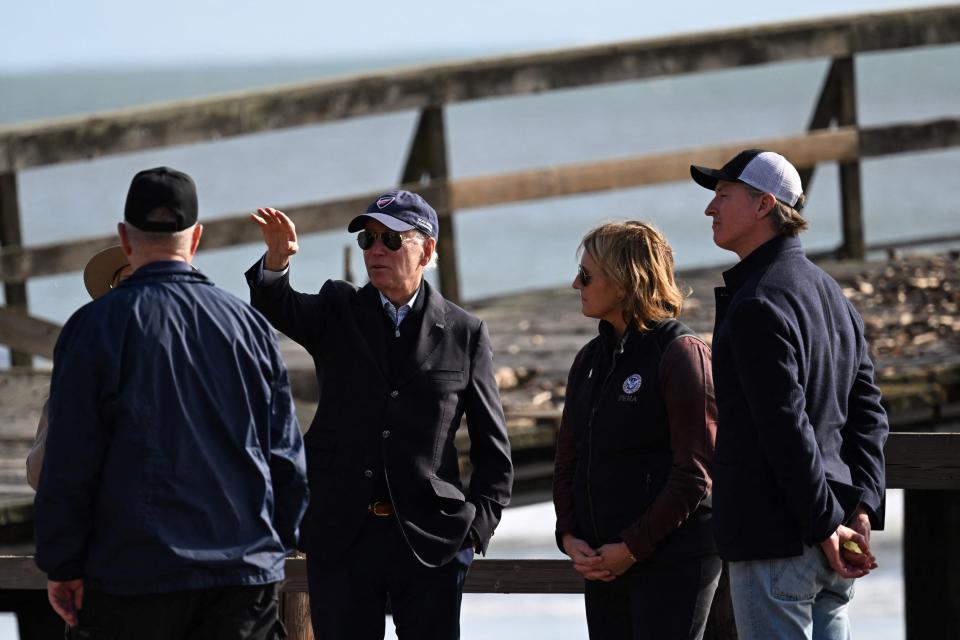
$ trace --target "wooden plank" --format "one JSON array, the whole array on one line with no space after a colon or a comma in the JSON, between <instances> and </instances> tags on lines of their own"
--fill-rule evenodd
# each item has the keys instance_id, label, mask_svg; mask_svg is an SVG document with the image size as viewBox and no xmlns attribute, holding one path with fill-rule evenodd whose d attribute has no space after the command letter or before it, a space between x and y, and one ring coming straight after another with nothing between
<instances>
[{"instance_id":1,"label":"wooden plank","mask_svg":"<svg viewBox=\"0 0 960 640\"><path fill-rule=\"evenodd\" d=\"M570 561L560 560L491 560L478 558L473 564L467 577L465 593L583 593L583 579L572 567ZM286 580L283 586L284 593L307 591L306 564L304 559L287 559L286 564ZM0 582L0 589L5 586Z\"/></svg>"},{"instance_id":2,"label":"wooden plank","mask_svg":"<svg viewBox=\"0 0 960 640\"><path fill-rule=\"evenodd\" d=\"M288 640L314 640L314 636L311 621L309 596L304 592L283 592L280 596L280 605L281 609L280 616L286 630Z\"/></svg>"},{"instance_id":3,"label":"wooden plank","mask_svg":"<svg viewBox=\"0 0 960 640\"><path fill-rule=\"evenodd\" d=\"M33 556L0 556L0 589L39 589L46 590L46 576L35 566Z\"/></svg>"},{"instance_id":4,"label":"wooden plank","mask_svg":"<svg viewBox=\"0 0 960 640\"><path fill-rule=\"evenodd\" d=\"M0 253L0 281L20 282L28 278L82 270L89 258L98 251L118 243L118 237L114 234L106 236L25 248L19 248ZM347 228L347 223L385 190L317 203L278 206L295 220L298 234L302 235ZM262 242L259 230L248 218L249 213L238 213L226 217L209 220L199 219L204 228L199 250L207 250L249 243ZM440 198L442 184L421 188L409 185L431 202Z\"/></svg>"},{"instance_id":5,"label":"wooden plank","mask_svg":"<svg viewBox=\"0 0 960 640\"><path fill-rule=\"evenodd\" d=\"M838 60L833 60L828 69L816 104L807 127L808 131L829 128L838 110L839 91L838 74ZM804 193L809 195L813 176L816 169L815 165L799 170Z\"/></svg>"},{"instance_id":6,"label":"wooden plank","mask_svg":"<svg viewBox=\"0 0 960 640\"><path fill-rule=\"evenodd\" d=\"M0 344L5 344L21 353L36 355L52 359L54 347L61 327L54 323L28 315L17 309L12 309L8 307L0 307Z\"/></svg>"},{"instance_id":7,"label":"wooden plank","mask_svg":"<svg viewBox=\"0 0 960 640\"><path fill-rule=\"evenodd\" d=\"M892 488L938 490L960 490L960 433L902 433L891 433L885 448L887 486Z\"/></svg>"},{"instance_id":8,"label":"wooden plank","mask_svg":"<svg viewBox=\"0 0 960 640\"><path fill-rule=\"evenodd\" d=\"M819 162L856 158L858 151L858 132L853 127L828 131L818 131L792 136L758 140L701 148L595 162L572 164L505 174L456 180L452 186L454 209L461 209L625 188L676 181L690 180L689 164L720 166L744 148L762 148L784 153L796 166L810 166Z\"/></svg>"},{"instance_id":9,"label":"wooden plank","mask_svg":"<svg viewBox=\"0 0 960 640\"><path fill-rule=\"evenodd\" d=\"M454 225L449 194L448 155L443 107L429 106L421 112L400 182L404 184L437 185L440 195L429 201L442 219L437 238L437 265L441 292L445 298L456 304L461 304Z\"/></svg>"},{"instance_id":10,"label":"wooden plank","mask_svg":"<svg viewBox=\"0 0 960 640\"><path fill-rule=\"evenodd\" d=\"M955 638L960 627L960 557L952 551L960 525L960 491L917 491L909 490L904 492L903 554L904 611L906 638Z\"/></svg>"},{"instance_id":11,"label":"wooden plank","mask_svg":"<svg viewBox=\"0 0 960 640\"><path fill-rule=\"evenodd\" d=\"M587 163L575 164L449 181L437 181L425 186L411 184L404 187L417 191L438 208L441 217L447 211L491 206L500 204L676 181L689 181L689 163L719 166L744 148L767 148L786 154L799 169L821 162L850 160L858 157L876 157L900 153L960 146L960 118L944 118L935 121L893 124L857 130L851 127L816 131L799 135ZM70 242L11 249L0 254L0 281L20 282L27 278L81 270L92 254L117 242L115 235ZM280 207L294 218L300 235L344 228L349 220L388 188L362 195L316 203ZM202 222L205 229L200 249L204 250L260 241L259 233L244 213ZM451 201L449 208L442 206L448 185ZM442 228L449 218L442 217Z\"/></svg>"},{"instance_id":12,"label":"wooden plank","mask_svg":"<svg viewBox=\"0 0 960 640\"><path fill-rule=\"evenodd\" d=\"M960 118L943 118L937 120L922 122L895 124L879 127L861 128L860 133L860 156L863 158L941 149L960 146Z\"/></svg>"},{"instance_id":13,"label":"wooden plank","mask_svg":"<svg viewBox=\"0 0 960 640\"><path fill-rule=\"evenodd\" d=\"M839 162L839 184L841 200L841 216L842 242L840 253L843 258L862 260L865 255L865 234L863 222L860 161L857 159ZM857 108L855 63L852 55L835 61L839 91L837 117L838 125L848 127L857 125Z\"/></svg>"},{"instance_id":14,"label":"wooden plank","mask_svg":"<svg viewBox=\"0 0 960 640\"><path fill-rule=\"evenodd\" d=\"M16 174L12 173L0 174L0 249L7 247L19 247L22 242ZM7 281L4 286L4 296L5 304L9 309L24 312L28 310L27 291L25 284ZM11 346L10 361L13 366L32 366L32 359L30 354L17 349L15 345L0 341L0 344L7 344Z\"/></svg>"},{"instance_id":15,"label":"wooden plank","mask_svg":"<svg viewBox=\"0 0 960 640\"><path fill-rule=\"evenodd\" d=\"M133 151L213 140L352 117L449 104L484 98L530 94L559 89L811 58L848 56L855 53L960 42L960 7L950 5L922 10L915 9L812 20L644 40L542 53L432 66L199 99L0 129L0 172Z\"/></svg>"}]
</instances>

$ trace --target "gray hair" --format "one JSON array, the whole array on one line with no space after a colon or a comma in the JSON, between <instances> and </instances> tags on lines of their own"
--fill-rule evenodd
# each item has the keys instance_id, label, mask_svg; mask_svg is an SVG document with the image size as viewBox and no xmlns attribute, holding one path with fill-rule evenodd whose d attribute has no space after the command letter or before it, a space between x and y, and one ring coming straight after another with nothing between
<instances>
[{"instance_id":1,"label":"gray hair","mask_svg":"<svg viewBox=\"0 0 960 640\"><path fill-rule=\"evenodd\" d=\"M125 223L127 238L134 249L146 249L161 250L179 255L188 256L193 238L193 234L196 224L184 230L175 232L166 232L144 231L129 223Z\"/></svg>"},{"instance_id":2,"label":"gray hair","mask_svg":"<svg viewBox=\"0 0 960 640\"><path fill-rule=\"evenodd\" d=\"M428 271L436 268L438 264L438 254L435 243L434 250L430 260L423 270ZM421 246L431 237L424 232L416 228L414 237L416 237Z\"/></svg>"}]
</instances>

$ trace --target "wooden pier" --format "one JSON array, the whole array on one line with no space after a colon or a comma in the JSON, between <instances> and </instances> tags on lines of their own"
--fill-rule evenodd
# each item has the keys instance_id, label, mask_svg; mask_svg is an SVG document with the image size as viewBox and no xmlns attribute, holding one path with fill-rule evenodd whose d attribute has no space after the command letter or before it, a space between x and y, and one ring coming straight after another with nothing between
<instances>
[{"instance_id":1,"label":"wooden pier","mask_svg":"<svg viewBox=\"0 0 960 640\"><path fill-rule=\"evenodd\" d=\"M0 533L18 540L31 529L30 490L22 483L22 463L48 383L48 372L31 367L35 356L49 358L60 327L31 316L25 286L29 278L78 271L95 251L116 243L114 235L46 245L23 246L16 175L24 169L404 110L420 112L405 163L398 171L399 182L424 194L442 217L440 280L444 295L455 302L460 297L455 233L456 213L473 208L687 180L689 163L718 166L742 148L762 147L786 153L801 170L807 189L819 164L836 162L840 169L842 243L830 256L856 260L825 263L867 318L887 408L897 429L924 432L892 434L887 447L889 486L907 488L905 516L906 621L908 638L935 637L945 628L960 629L960 574L942 561L960 524L960 437L938 431L951 428L960 415L960 350L955 279L957 256L945 256L935 272L904 260L861 262L875 247L866 246L861 208L860 160L960 145L960 116L861 127L858 123L855 59L865 53L960 43L960 5L876 13L442 65L0 128L0 280L4 283L6 306L0 308L0 343L11 346L13 369L0 373ZM767 64L825 58L830 64L803 135L541 168L465 179L449 175L444 108L456 103ZM594 323L581 317L573 290L550 290L473 302L469 305L490 326L517 469L517 503L544 499L549 493L552 453L566 370L576 350L595 333ZM478 561L468 578L467 591L490 593L567 593L581 591L582 583L564 561ZM384 185L384 190L287 208L302 235L339 229L379 193L396 185ZM0 600L39 598L43 580L28 557L29 545L13 549L22 556L0 559ZM712 330L712 287L721 281L716 269L682 274L693 292L683 319L707 337ZM201 251L259 241L258 231L240 214L207 221ZM312 363L290 344L285 348L303 425L309 423L316 393ZM304 618L303 562L290 560L284 612L293 638L310 638ZM711 638L734 638L721 601L711 623ZM960 241L957 237L901 238L900 246ZM950 282L953 294L931 303L932 282ZM884 283L893 283L892 297L884 299Z\"/></svg>"}]
</instances>

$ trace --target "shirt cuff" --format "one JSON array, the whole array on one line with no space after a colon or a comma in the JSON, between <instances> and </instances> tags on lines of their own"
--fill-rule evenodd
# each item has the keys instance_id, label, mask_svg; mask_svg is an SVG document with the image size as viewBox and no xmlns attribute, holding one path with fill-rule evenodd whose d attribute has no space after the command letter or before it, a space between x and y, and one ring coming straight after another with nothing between
<instances>
[{"instance_id":1,"label":"shirt cuff","mask_svg":"<svg viewBox=\"0 0 960 640\"><path fill-rule=\"evenodd\" d=\"M266 286L268 286L278 281L286 275L289 271L289 264L280 271L273 271L265 269L265 256L261 257L259 273L260 275L259 284Z\"/></svg>"}]
</instances>

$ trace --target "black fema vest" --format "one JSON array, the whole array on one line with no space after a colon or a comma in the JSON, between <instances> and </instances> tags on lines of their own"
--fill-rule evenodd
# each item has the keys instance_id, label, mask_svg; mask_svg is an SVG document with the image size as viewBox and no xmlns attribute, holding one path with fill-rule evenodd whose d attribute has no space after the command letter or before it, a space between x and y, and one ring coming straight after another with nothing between
<instances>
[{"instance_id":1,"label":"black fema vest","mask_svg":"<svg viewBox=\"0 0 960 640\"><path fill-rule=\"evenodd\" d=\"M618 341L608 325L601 324L601 335L586 345L568 383L567 418L576 442L577 460L573 489L578 532L592 547L619 541L621 532L647 509L666 482L672 463L669 425L659 372L662 355L673 341L683 336L696 334L678 320L665 320L646 333L629 328L623 341Z\"/></svg>"}]
</instances>

